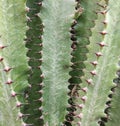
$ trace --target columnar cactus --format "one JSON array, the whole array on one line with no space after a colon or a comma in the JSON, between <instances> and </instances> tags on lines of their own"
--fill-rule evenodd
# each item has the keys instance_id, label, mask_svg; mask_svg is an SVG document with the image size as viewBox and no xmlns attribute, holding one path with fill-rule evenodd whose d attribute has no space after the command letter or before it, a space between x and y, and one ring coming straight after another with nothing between
<instances>
[{"instance_id":1,"label":"columnar cactus","mask_svg":"<svg viewBox=\"0 0 120 126\"><path fill-rule=\"evenodd\" d=\"M32 0L1 0L0 3L0 75L0 126L8 126L8 121L10 126L120 126L119 118L120 114L119 99L120 95L119 91L120 87L119 85L120 81L119 59L120 53L120 31L119 33L120 25L119 17L120 11L120 1L108 0Z\"/></svg>"}]
</instances>

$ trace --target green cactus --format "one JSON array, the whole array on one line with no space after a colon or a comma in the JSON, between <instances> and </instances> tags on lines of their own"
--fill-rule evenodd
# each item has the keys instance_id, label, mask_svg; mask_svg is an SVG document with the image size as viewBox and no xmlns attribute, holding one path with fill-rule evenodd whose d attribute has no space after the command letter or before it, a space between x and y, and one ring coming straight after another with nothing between
<instances>
[{"instance_id":1,"label":"green cactus","mask_svg":"<svg viewBox=\"0 0 120 126\"><path fill-rule=\"evenodd\" d=\"M23 95L22 93L24 89L28 84L27 80L28 68L27 61L25 44L23 40L25 35L26 28L25 5L25 0L20 1L14 0L16 1L11 0L7 1L8 0L1 0L0 3L0 36L1 34L0 41L0 72L1 70L0 79L0 126L7 126L9 121L9 123L13 126L20 125L22 125L23 121L18 117L21 115L20 110L20 106L23 104L24 100ZM17 95L19 97L14 97Z\"/></svg>"},{"instance_id":2,"label":"green cactus","mask_svg":"<svg viewBox=\"0 0 120 126\"><path fill-rule=\"evenodd\" d=\"M108 0L32 0L1 0L0 3L0 75L0 126L11 126L120 126L119 120L120 112L119 101L120 93L120 69L119 65L120 47L120 31L119 33L120 26L119 15L120 1Z\"/></svg>"}]
</instances>

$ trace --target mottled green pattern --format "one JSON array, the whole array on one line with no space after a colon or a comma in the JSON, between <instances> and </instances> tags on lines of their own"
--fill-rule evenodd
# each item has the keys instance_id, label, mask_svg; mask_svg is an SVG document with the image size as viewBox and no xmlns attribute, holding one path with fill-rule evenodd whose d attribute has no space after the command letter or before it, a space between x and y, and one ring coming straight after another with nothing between
<instances>
[{"instance_id":1,"label":"mottled green pattern","mask_svg":"<svg viewBox=\"0 0 120 126\"><path fill-rule=\"evenodd\" d=\"M23 113L30 114L27 118L24 118L25 123L34 124L34 126L39 126L43 124L43 122L40 118L42 115L40 110L39 109L40 105L41 107L41 102L37 99L40 99L42 96L40 92L42 87L42 86L38 85L42 82L42 78L40 77L41 73L40 64L41 66L40 57L41 59L41 54L40 52L42 48L40 45L42 42L40 37L42 33L42 23L40 17L37 15L40 11L41 5L38 4L43 0L27 0L26 3L26 5L28 9L27 17L28 21L27 20L27 25L29 28L26 33L26 46L28 49L27 56L29 57L29 61L28 63L31 68L31 69L29 72L29 76L28 81L30 85L30 87L27 87L25 91L27 98L26 96L26 101L30 103L30 104L24 106L23 111Z\"/></svg>"},{"instance_id":2,"label":"mottled green pattern","mask_svg":"<svg viewBox=\"0 0 120 126\"><path fill-rule=\"evenodd\" d=\"M109 2L109 6L110 10L109 10L107 15L106 18L108 22L109 26L108 24L107 30L108 31L112 32L111 33L109 38L106 38L106 42L107 40L110 44L109 45L111 49L110 50L111 54L110 52L109 54L111 58L111 60L113 59L113 61L110 61L110 63L108 65L112 68L110 69L114 69L113 73L117 73L115 71L119 70L120 68L118 65L118 59L120 55L120 22L119 18L120 12L120 2L118 1L110 0ZM110 112L109 111L110 116L107 124L105 125L108 126L119 126L120 124L120 118L119 120L120 114L120 85L118 81L118 86L116 88L114 94L113 92L113 97L111 103L111 109L109 110ZM110 78L108 79L113 78L112 76L111 78L112 71L108 73L109 77ZM119 73L118 71L118 74L120 77ZM114 66L111 65L114 64ZM115 75L114 77L115 78ZM118 80L119 82L119 79Z\"/></svg>"},{"instance_id":3,"label":"mottled green pattern","mask_svg":"<svg viewBox=\"0 0 120 126\"><path fill-rule=\"evenodd\" d=\"M110 104L111 108L109 110L109 119L107 123L106 122L106 126L119 126L120 124L120 118L119 120L120 114L120 103L119 105L120 101L120 84L119 86L120 82L119 81L118 85L115 90L113 94L113 99L112 97L111 106Z\"/></svg>"},{"instance_id":4,"label":"mottled green pattern","mask_svg":"<svg viewBox=\"0 0 120 126\"><path fill-rule=\"evenodd\" d=\"M120 13L120 1L110 0L26 0L0 0L0 126L79 126L119 126L120 109L119 105L120 101L120 89L119 82L115 86L114 81L120 81L120 78L114 80L116 77L116 71L120 68L118 64L120 53L120 31L119 33L120 25L120 21L119 17ZM25 11L25 4L28 6L26 7L27 15ZM119 70L117 75L120 76ZM16 96L15 92L20 95ZM23 103L26 103L23 108ZM20 113L20 106L22 114Z\"/></svg>"},{"instance_id":5,"label":"mottled green pattern","mask_svg":"<svg viewBox=\"0 0 120 126\"><path fill-rule=\"evenodd\" d=\"M83 87L87 87L88 89L87 94L83 93L81 94L86 97L82 97L83 100L85 98L86 101L81 113L80 112L81 120L81 126L95 126L99 125L98 122L99 121L101 117L105 117L104 109L106 108L106 103L108 99L108 96L110 93L111 88L114 86L113 80L115 76L117 69L118 58L120 53L119 49L120 45L119 38L119 33L116 27L118 26L118 22L119 18L118 19L119 11L118 11L115 13L114 11L116 7L119 7L119 4L114 4L116 5L112 7L112 4L115 2L113 2L105 9L111 8L107 13L104 19L104 14L103 16L99 16L97 22L96 20L96 24L95 28L92 29L92 37L91 35L90 40L91 44L88 47L90 53L87 55L88 59L85 64L86 64L85 77L84 76L82 80L83 82ZM103 41L106 46L103 47L103 49L96 43L99 43ZM96 67L89 62L92 62L97 60L98 64ZM92 82L89 86L86 82L87 79L92 79ZM104 27L102 23L103 21L107 21L107 27ZM103 55L99 57L94 54L99 52L103 53L101 54ZM101 35L99 32L103 31L103 27L104 28L104 32L101 33L108 33L105 35ZM92 72L96 72L96 74L93 78L93 75L89 73L92 71Z\"/></svg>"},{"instance_id":6,"label":"mottled green pattern","mask_svg":"<svg viewBox=\"0 0 120 126\"><path fill-rule=\"evenodd\" d=\"M70 78L69 74L70 68L70 61L71 55L70 57L71 50L71 46L72 42L70 40L70 35L69 30L72 23L73 17L74 16L75 2L74 0L53 0L55 1L49 0L45 0L47 1L43 1L42 12L41 10L40 16L42 20L45 27L43 31L43 35L42 39L43 43L42 60L42 67L41 67L43 74L44 78L43 83L44 83L43 94L43 112L45 124L47 126L60 126L64 120L66 112L67 102L68 98L67 93L68 83L68 79Z\"/></svg>"},{"instance_id":7,"label":"mottled green pattern","mask_svg":"<svg viewBox=\"0 0 120 126\"><path fill-rule=\"evenodd\" d=\"M104 18L103 16L98 16L98 14L96 14L104 9L99 5L105 5L104 0L97 0L99 1L93 0L91 3L91 0L82 0L78 3L80 3L80 5L83 9L83 13L81 15L77 20L78 23L77 24L75 27L75 34L78 42L77 43L77 47L75 51L73 51L73 56L74 56L72 60L74 64L73 67L73 71L76 71L76 73L74 72L72 76L73 78L71 79L72 83L79 84L79 86L78 90L84 88L85 86L85 85L80 83L82 83L82 75L83 77L85 72L86 66L84 61L87 60L87 56L88 52L92 50L88 50L88 46L90 43L90 36L92 36L93 32L92 34L93 30L95 32L93 36L97 36L98 35L98 31L102 30L104 26L102 23L103 19L101 19L101 17ZM79 94L79 98L78 96L74 96L76 97L74 101L77 107L76 115L79 115L81 111L81 109L77 105L84 104L82 100L79 99L86 94L85 93L84 91L81 92L80 90ZM91 41L93 47L93 55L91 52L90 52L90 56L94 59L95 58L94 54L94 50L98 50L96 48L97 44L95 43L96 41L95 39L94 42ZM72 124L75 125L77 125L76 122L77 124L80 120L80 118L75 116L75 118ZM98 18L100 19L99 22L98 26L94 28L93 27L98 23L93 20L96 20ZM90 65L91 69L93 69L92 66L91 67ZM93 29L91 32L92 27ZM98 39L98 37L95 38ZM98 27L99 26L101 27ZM101 39L101 36L100 37Z\"/></svg>"},{"instance_id":8,"label":"mottled green pattern","mask_svg":"<svg viewBox=\"0 0 120 126\"><path fill-rule=\"evenodd\" d=\"M21 92L26 85L27 87L27 73L28 69L27 62L25 45L23 40L25 35L26 26L25 5L25 0L19 0L21 1L15 0L0 0L0 36L1 34L0 41L0 45L6 46L6 48L2 49L0 49L0 56L4 58L3 61L0 62L0 93L0 126L8 126L9 124L12 126L21 126L22 124L21 125L22 120L18 118L19 107L18 109L16 106L16 102L18 101L16 97L15 98L11 97L11 93L13 89L14 90L17 92ZM6 72L3 70L7 68L9 67L13 68L8 72ZM23 103L23 98L21 99L20 99ZM13 83L10 82L14 81L13 82Z\"/></svg>"}]
</instances>

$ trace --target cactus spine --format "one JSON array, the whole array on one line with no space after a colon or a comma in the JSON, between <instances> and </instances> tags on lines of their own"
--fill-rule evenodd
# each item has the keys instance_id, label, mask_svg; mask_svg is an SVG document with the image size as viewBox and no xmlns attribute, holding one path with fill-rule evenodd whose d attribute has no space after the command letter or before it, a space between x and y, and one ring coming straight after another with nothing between
<instances>
[{"instance_id":1,"label":"cactus spine","mask_svg":"<svg viewBox=\"0 0 120 126\"><path fill-rule=\"evenodd\" d=\"M86 0L20 0L1 0L0 3L0 75L0 126L7 126L9 121L11 126L119 126L119 95L120 97L119 88L119 78L120 74L119 69L119 61L120 49L119 51L120 43L119 30L120 26L119 19L119 14L120 2L112 0Z\"/></svg>"}]
</instances>

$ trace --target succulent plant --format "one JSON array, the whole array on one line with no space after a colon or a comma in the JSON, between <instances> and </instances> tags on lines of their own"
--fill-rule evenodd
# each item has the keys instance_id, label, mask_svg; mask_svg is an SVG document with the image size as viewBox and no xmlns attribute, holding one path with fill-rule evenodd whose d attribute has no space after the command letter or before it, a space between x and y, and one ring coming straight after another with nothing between
<instances>
[{"instance_id":1,"label":"succulent plant","mask_svg":"<svg viewBox=\"0 0 120 126\"><path fill-rule=\"evenodd\" d=\"M120 1L108 0L33 0L1 0L0 3L0 126L79 126L120 126L120 122L119 118L120 114L119 100L120 94L120 65L119 61L120 51L120 23L119 19L120 9Z\"/></svg>"}]
</instances>

